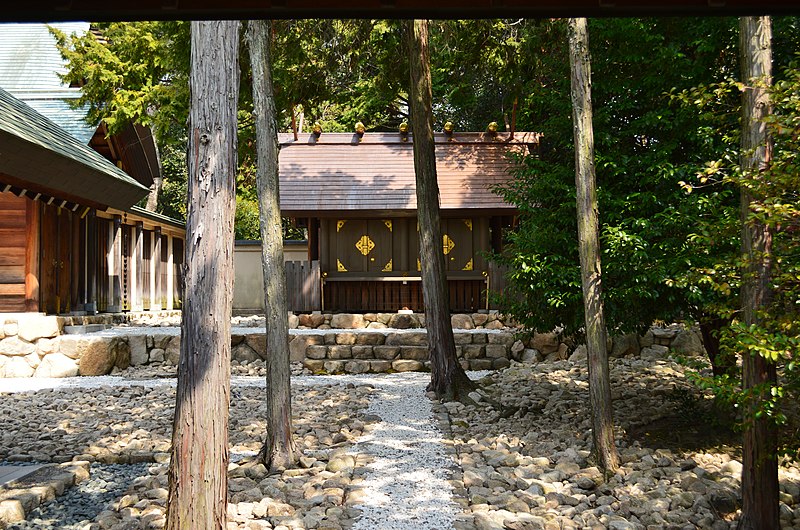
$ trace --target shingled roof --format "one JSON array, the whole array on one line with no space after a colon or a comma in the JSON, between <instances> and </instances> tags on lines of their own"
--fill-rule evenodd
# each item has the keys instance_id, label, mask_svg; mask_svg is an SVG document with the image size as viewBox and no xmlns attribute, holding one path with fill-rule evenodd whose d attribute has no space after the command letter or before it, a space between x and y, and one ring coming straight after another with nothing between
<instances>
[{"instance_id":1,"label":"shingled roof","mask_svg":"<svg viewBox=\"0 0 800 530\"><path fill-rule=\"evenodd\" d=\"M16 186L91 206L127 209L147 194L149 190L99 154L73 137L57 125L5 91L0 88L0 183Z\"/></svg>"},{"instance_id":2,"label":"shingled roof","mask_svg":"<svg viewBox=\"0 0 800 530\"><path fill-rule=\"evenodd\" d=\"M319 138L312 134L303 134L296 142L292 134L280 135L280 196L282 213L292 216L348 214L360 216L383 214L400 214L416 209L415 175L413 160L413 136L409 134L405 139L398 133L367 133L362 137L349 133L323 133ZM440 192L440 206L443 211L512 211L516 208L491 191L491 187L511 179L512 153L526 154L538 140L537 133L517 132L512 139L509 133L499 133L494 137L479 133L436 134L437 173Z\"/></svg>"}]
</instances>

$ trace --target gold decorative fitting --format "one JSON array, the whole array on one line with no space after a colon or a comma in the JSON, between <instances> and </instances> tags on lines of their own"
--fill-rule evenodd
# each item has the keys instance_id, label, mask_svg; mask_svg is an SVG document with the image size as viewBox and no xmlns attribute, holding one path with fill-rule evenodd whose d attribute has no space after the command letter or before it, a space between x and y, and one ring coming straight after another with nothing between
<instances>
[{"instance_id":1,"label":"gold decorative fitting","mask_svg":"<svg viewBox=\"0 0 800 530\"><path fill-rule=\"evenodd\" d=\"M339 259L337 259L337 271L340 272L347 272L347 270L344 265L343 265Z\"/></svg>"},{"instance_id":2,"label":"gold decorative fitting","mask_svg":"<svg viewBox=\"0 0 800 530\"><path fill-rule=\"evenodd\" d=\"M312 131L315 136L318 137L321 135L322 131L322 127L320 123L319 122L315 122L312 128Z\"/></svg>"},{"instance_id":3,"label":"gold decorative fitting","mask_svg":"<svg viewBox=\"0 0 800 530\"><path fill-rule=\"evenodd\" d=\"M358 250L365 256L369 254L375 247L375 243L370 239L368 235L363 235L355 245Z\"/></svg>"},{"instance_id":4,"label":"gold decorative fitting","mask_svg":"<svg viewBox=\"0 0 800 530\"><path fill-rule=\"evenodd\" d=\"M393 268L392 269L393 266L392 259L390 259L387 264L383 267L382 272L392 272Z\"/></svg>"},{"instance_id":5,"label":"gold decorative fitting","mask_svg":"<svg viewBox=\"0 0 800 530\"><path fill-rule=\"evenodd\" d=\"M463 221L464 223L471 232L473 229L472 219L464 219Z\"/></svg>"},{"instance_id":6,"label":"gold decorative fitting","mask_svg":"<svg viewBox=\"0 0 800 530\"><path fill-rule=\"evenodd\" d=\"M488 124L487 128L487 132L491 134L491 135L495 135L497 133L498 129L498 123L494 121Z\"/></svg>"},{"instance_id":7,"label":"gold decorative fitting","mask_svg":"<svg viewBox=\"0 0 800 530\"><path fill-rule=\"evenodd\" d=\"M449 121L444 124L444 125L443 129L445 134L450 135L454 134L453 133L453 123Z\"/></svg>"},{"instance_id":8,"label":"gold decorative fitting","mask_svg":"<svg viewBox=\"0 0 800 530\"><path fill-rule=\"evenodd\" d=\"M463 268L462 270L465 271L472 271L473 269L473 259L471 258Z\"/></svg>"},{"instance_id":9,"label":"gold decorative fitting","mask_svg":"<svg viewBox=\"0 0 800 530\"><path fill-rule=\"evenodd\" d=\"M421 263L419 258L417 258L417 271L421 271Z\"/></svg>"},{"instance_id":10,"label":"gold decorative fitting","mask_svg":"<svg viewBox=\"0 0 800 530\"><path fill-rule=\"evenodd\" d=\"M409 127L408 123L404 121L400 124L399 128L399 132L404 135L408 134L408 131Z\"/></svg>"},{"instance_id":11,"label":"gold decorative fitting","mask_svg":"<svg viewBox=\"0 0 800 530\"><path fill-rule=\"evenodd\" d=\"M365 127L363 123L359 121L355 125L355 132L360 138L365 132Z\"/></svg>"},{"instance_id":12,"label":"gold decorative fitting","mask_svg":"<svg viewBox=\"0 0 800 530\"><path fill-rule=\"evenodd\" d=\"M393 228L393 224L392 220L384 220L383 222L390 232L392 232Z\"/></svg>"},{"instance_id":13,"label":"gold decorative fitting","mask_svg":"<svg viewBox=\"0 0 800 530\"><path fill-rule=\"evenodd\" d=\"M345 224L346 222L346 220L338 220L337 223L337 234Z\"/></svg>"},{"instance_id":14,"label":"gold decorative fitting","mask_svg":"<svg viewBox=\"0 0 800 530\"><path fill-rule=\"evenodd\" d=\"M444 233L443 238L443 251L445 255L449 254L453 249L456 246L452 239L450 239L448 235Z\"/></svg>"}]
</instances>

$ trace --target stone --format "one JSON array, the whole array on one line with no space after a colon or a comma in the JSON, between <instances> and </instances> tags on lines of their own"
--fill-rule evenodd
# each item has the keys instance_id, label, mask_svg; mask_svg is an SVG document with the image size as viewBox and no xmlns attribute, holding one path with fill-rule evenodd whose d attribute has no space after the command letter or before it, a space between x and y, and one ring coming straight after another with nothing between
<instances>
[{"instance_id":1,"label":"stone","mask_svg":"<svg viewBox=\"0 0 800 530\"><path fill-rule=\"evenodd\" d=\"M348 359L352 358L352 349L350 346L340 345L335 345L328 348L328 358L333 359Z\"/></svg>"},{"instance_id":2,"label":"stone","mask_svg":"<svg viewBox=\"0 0 800 530\"><path fill-rule=\"evenodd\" d=\"M9 524L20 522L25 520L25 511L21 502L17 499L8 499L0 501L0 524L4 528Z\"/></svg>"},{"instance_id":3,"label":"stone","mask_svg":"<svg viewBox=\"0 0 800 530\"><path fill-rule=\"evenodd\" d=\"M480 344L471 344L467 345L464 345L462 349L464 359L474 359L484 357L485 353L485 346Z\"/></svg>"},{"instance_id":4,"label":"stone","mask_svg":"<svg viewBox=\"0 0 800 530\"><path fill-rule=\"evenodd\" d=\"M346 469L351 469L355 467L356 461L354 455L346 454L341 454L332 458L331 458L326 466L326 470L334 473L342 471Z\"/></svg>"},{"instance_id":5,"label":"stone","mask_svg":"<svg viewBox=\"0 0 800 530\"><path fill-rule=\"evenodd\" d=\"M396 360L392 362L392 369L398 372L421 371L424 365L420 362L415 360Z\"/></svg>"},{"instance_id":6,"label":"stone","mask_svg":"<svg viewBox=\"0 0 800 530\"><path fill-rule=\"evenodd\" d=\"M472 319L476 327L477 326L483 326L488 321L489 317L489 315L485 313L476 313L472 314Z\"/></svg>"},{"instance_id":7,"label":"stone","mask_svg":"<svg viewBox=\"0 0 800 530\"><path fill-rule=\"evenodd\" d=\"M288 329L297 329L299 325L299 317L290 312L288 316Z\"/></svg>"},{"instance_id":8,"label":"stone","mask_svg":"<svg viewBox=\"0 0 800 530\"><path fill-rule=\"evenodd\" d=\"M365 361L360 361L355 360L345 363L344 371L348 373L357 374L366 373L370 371L370 363Z\"/></svg>"},{"instance_id":9,"label":"stone","mask_svg":"<svg viewBox=\"0 0 800 530\"><path fill-rule=\"evenodd\" d=\"M231 359L235 361L242 362L251 362L259 359L260 357L252 348L245 343L242 343L232 348L231 353Z\"/></svg>"},{"instance_id":10,"label":"stone","mask_svg":"<svg viewBox=\"0 0 800 530\"><path fill-rule=\"evenodd\" d=\"M470 369L473 370L488 370L492 368L492 359L474 359L469 361Z\"/></svg>"},{"instance_id":11,"label":"stone","mask_svg":"<svg viewBox=\"0 0 800 530\"><path fill-rule=\"evenodd\" d=\"M500 358L495 358L492 362L492 368L496 370L500 370L506 368L510 366L510 360L506 358L502 357Z\"/></svg>"},{"instance_id":12,"label":"stone","mask_svg":"<svg viewBox=\"0 0 800 530\"><path fill-rule=\"evenodd\" d=\"M322 335L296 335L289 341L290 361L293 362L302 362L307 355L308 346L319 345L323 344L324 340Z\"/></svg>"},{"instance_id":13,"label":"stone","mask_svg":"<svg viewBox=\"0 0 800 530\"><path fill-rule=\"evenodd\" d=\"M29 342L33 342L41 338L52 338L58 336L61 331L58 318L53 316L33 315L24 315L19 317L17 334L21 338Z\"/></svg>"},{"instance_id":14,"label":"stone","mask_svg":"<svg viewBox=\"0 0 800 530\"><path fill-rule=\"evenodd\" d=\"M51 338L43 338L39 339L36 343L37 352L41 355L44 355L56 352L59 350L59 341L58 337L50 339Z\"/></svg>"},{"instance_id":15,"label":"stone","mask_svg":"<svg viewBox=\"0 0 800 530\"><path fill-rule=\"evenodd\" d=\"M427 346L427 334L423 332L408 332L404 333L391 333L387 335L385 344L389 346Z\"/></svg>"},{"instance_id":16,"label":"stone","mask_svg":"<svg viewBox=\"0 0 800 530\"><path fill-rule=\"evenodd\" d=\"M18 326L16 321L12 321L6 320L3 326L3 336L12 336L17 335L18 330Z\"/></svg>"},{"instance_id":17,"label":"stone","mask_svg":"<svg viewBox=\"0 0 800 530\"><path fill-rule=\"evenodd\" d=\"M486 357L491 358L502 358L507 357L507 347L501 344L487 344L485 348Z\"/></svg>"},{"instance_id":18,"label":"stone","mask_svg":"<svg viewBox=\"0 0 800 530\"><path fill-rule=\"evenodd\" d=\"M472 333L456 332L454 334L454 340L456 345L466 345L472 343Z\"/></svg>"},{"instance_id":19,"label":"stone","mask_svg":"<svg viewBox=\"0 0 800 530\"><path fill-rule=\"evenodd\" d=\"M335 335L335 343L339 345L354 345L356 342L356 334L351 332L349 333L339 333Z\"/></svg>"},{"instance_id":20,"label":"stone","mask_svg":"<svg viewBox=\"0 0 800 530\"><path fill-rule=\"evenodd\" d=\"M405 346L400 348L400 359L423 361L429 359L429 353L426 347Z\"/></svg>"},{"instance_id":21,"label":"stone","mask_svg":"<svg viewBox=\"0 0 800 530\"><path fill-rule=\"evenodd\" d=\"M453 329L473 329L476 328L470 315L462 314L455 314L451 316L451 324Z\"/></svg>"},{"instance_id":22,"label":"stone","mask_svg":"<svg viewBox=\"0 0 800 530\"><path fill-rule=\"evenodd\" d=\"M316 328L323 324L325 319L322 314L301 314L298 318L298 322L299 326L311 328Z\"/></svg>"},{"instance_id":23,"label":"stone","mask_svg":"<svg viewBox=\"0 0 800 530\"><path fill-rule=\"evenodd\" d=\"M181 336L173 336L169 341L165 350L165 361L173 365L178 365L180 357L180 352Z\"/></svg>"},{"instance_id":24,"label":"stone","mask_svg":"<svg viewBox=\"0 0 800 530\"><path fill-rule=\"evenodd\" d=\"M25 356L35 352L36 350L36 346L29 342L22 340L17 336L10 336L0 341L0 355L11 356Z\"/></svg>"},{"instance_id":25,"label":"stone","mask_svg":"<svg viewBox=\"0 0 800 530\"><path fill-rule=\"evenodd\" d=\"M255 334L249 334L245 336L244 341L249 348L262 360L266 360L267 356L267 348L266 333L257 333Z\"/></svg>"},{"instance_id":26,"label":"stone","mask_svg":"<svg viewBox=\"0 0 800 530\"><path fill-rule=\"evenodd\" d=\"M643 336L639 337L639 342L640 348L651 347L654 343L654 337L652 331L648 330Z\"/></svg>"},{"instance_id":27,"label":"stone","mask_svg":"<svg viewBox=\"0 0 800 530\"><path fill-rule=\"evenodd\" d=\"M35 371L32 377L43 377L54 378L73 377L78 374L78 364L72 359L60 353L52 353L45 356Z\"/></svg>"},{"instance_id":28,"label":"stone","mask_svg":"<svg viewBox=\"0 0 800 530\"><path fill-rule=\"evenodd\" d=\"M313 345L307 347L305 354L307 358L312 359L325 359L327 355L327 346L321 345Z\"/></svg>"},{"instance_id":29,"label":"stone","mask_svg":"<svg viewBox=\"0 0 800 530\"><path fill-rule=\"evenodd\" d=\"M487 334L488 344L498 344L506 346L511 346L515 342L515 338L513 334L500 332L501 333L491 333Z\"/></svg>"},{"instance_id":30,"label":"stone","mask_svg":"<svg viewBox=\"0 0 800 530\"><path fill-rule=\"evenodd\" d=\"M365 345L357 345L352 347L352 355L354 359L369 359L373 358L373 347Z\"/></svg>"},{"instance_id":31,"label":"stone","mask_svg":"<svg viewBox=\"0 0 800 530\"><path fill-rule=\"evenodd\" d=\"M386 336L382 333L357 333L355 344L360 345L383 345L385 341Z\"/></svg>"},{"instance_id":32,"label":"stone","mask_svg":"<svg viewBox=\"0 0 800 530\"><path fill-rule=\"evenodd\" d=\"M484 325L485 330L486 329L493 330L497 330L505 328L504 324L500 321L499 320L496 320L488 322Z\"/></svg>"},{"instance_id":33,"label":"stone","mask_svg":"<svg viewBox=\"0 0 800 530\"><path fill-rule=\"evenodd\" d=\"M149 357L151 362L164 362L165 358L165 351L160 348L153 348L150 352Z\"/></svg>"},{"instance_id":34,"label":"stone","mask_svg":"<svg viewBox=\"0 0 800 530\"><path fill-rule=\"evenodd\" d=\"M329 361L324 361L323 367L326 372L330 373L343 373L346 365L345 361L337 360L331 360Z\"/></svg>"},{"instance_id":35,"label":"stone","mask_svg":"<svg viewBox=\"0 0 800 530\"><path fill-rule=\"evenodd\" d=\"M537 350L545 355L558 352L559 342L558 336L554 333L535 333L533 338L530 344L532 348Z\"/></svg>"},{"instance_id":36,"label":"stone","mask_svg":"<svg viewBox=\"0 0 800 530\"><path fill-rule=\"evenodd\" d=\"M320 373L324 371L324 361L320 360L308 359L304 359L303 364L304 368L314 373Z\"/></svg>"},{"instance_id":37,"label":"stone","mask_svg":"<svg viewBox=\"0 0 800 530\"><path fill-rule=\"evenodd\" d=\"M681 330L676 335L672 341L670 346L672 350L680 354L690 356L699 356L705 354L705 350L698 334L690 330Z\"/></svg>"},{"instance_id":38,"label":"stone","mask_svg":"<svg viewBox=\"0 0 800 530\"><path fill-rule=\"evenodd\" d=\"M31 377L34 373L34 368L22 357L8 357L3 365L3 377L10 378L24 378Z\"/></svg>"},{"instance_id":39,"label":"stone","mask_svg":"<svg viewBox=\"0 0 800 530\"><path fill-rule=\"evenodd\" d=\"M526 363L536 363L541 361L542 357L539 351L535 349L530 348L523 350L521 357L521 362Z\"/></svg>"},{"instance_id":40,"label":"stone","mask_svg":"<svg viewBox=\"0 0 800 530\"><path fill-rule=\"evenodd\" d=\"M373 346L373 352L376 358L384 360L392 360L396 359L400 352L400 346Z\"/></svg>"},{"instance_id":41,"label":"stone","mask_svg":"<svg viewBox=\"0 0 800 530\"><path fill-rule=\"evenodd\" d=\"M421 325L420 321L417 315L413 314L398 313L396 314L392 314L386 324L389 328L400 329L404 329L419 328Z\"/></svg>"},{"instance_id":42,"label":"stone","mask_svg":"<svg viewBox=\"0 0 800 530\"><path fill-rule=\"evenodd\" d=\"M336 314L331 317L331 328L336 329L357 329L366 327L367 323L362 314Z\"/></svg>"},{"instance_id":43,"label":"stone","mask_svg":"<svg viewBox=\"0 0 800 530\"><path fill-rule=\"evenodd\" d=\"M106 375L110 373L115 366L121 369L127 368L130 363L130 349L127 341L119 337L84 337L79 344L79 375L85 376Z\"/></svg>"},{"instance_id":44,"label":"stone","mask_svg":"<svg viewBox=\"0 0 800 530\"><path fill-rule=\"evenodd\" d=\"M577 362L586 361L588 358L588 353L586 344L582 344L577 346L574 352L569 356L568 360L571 362Z\"/></svg>"},{"instance_id":45,"label":"stone","mask_svg":"<svg viewBox=\"0 0 800 530\"><path fill-rule=\"evenodd\" d=\"M520 340L516 340L511 346L510 351L511 355L515 360L519 360L521 355L525 348L524 343Z\"/></svg>"},{"instance_id":46,"label":"stone","mask_svg":"<svg viewBox=\"0 0 800 530\"><path fill-rule=\"evenodd\" d=\"M613 337L612 346L610 353L610 356L615 358L624 357L628 355L638 355L640 351L639 340L638 335L632 333Z\"/></svg>"},{"instance_id":47,"label":"stone","mask_svg":"<svg viewBox=\"0 0 800 530\"><path fill-rule=\"evenodd\" d=\"M370 367L370 371L376 373L383 373L387 372L392 369L392 363L387 360L370 360L369 363Z\"/></svg>"},{"instance_id":48,"label":"stone","mask_svg":"<svg viewBox=\"0 0 800 530\"><path fill-rule=\"evenodd\" d=\"M130 364L134 366L146 365L149 361L149 357L147 349L146 339L146 335L130 335L128 338L128 342L130 350Z\"/></svg>"},{"instance_id":49,"label":"stone","mask_svg":"<svg viewBox=\"0 0 800 530\"><path fill-rule=\"evenodd\" d=\"M654 344L650 346L642 348L640 352L640 356L642 360L652 361L663 360L667 359L669 355L669 348L661 345Z\"/></svg>"}]
</instances>

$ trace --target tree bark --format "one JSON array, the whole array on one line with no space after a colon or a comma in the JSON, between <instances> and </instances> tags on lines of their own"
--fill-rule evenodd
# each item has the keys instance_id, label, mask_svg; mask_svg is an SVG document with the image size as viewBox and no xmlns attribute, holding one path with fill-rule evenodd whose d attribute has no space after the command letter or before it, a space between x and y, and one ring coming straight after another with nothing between
<instances>
[{"instance_id":1,"label":"tree bark","mask_svg":"<svg viewBox=\"0 0 800 530\"><path fill-rule=\"evenodd\" d=\"M426 20L410 20L405 22L410 68L410 105L413 146L420 245L420 256L422 283L431 366L431 382L427 390L435 392L438 398L446 400L461 400L475 387L462 368L457 358L449 308L449 296L440 223L439 196L436 169L435 148L433 132L432 95L429 51L428 46L428 25Z\"/></svg>"},{"instance_id":2,"label":"tree bark","mask_svg":"<svg viewBox=\"0 0 800 530\"><path fill-rule=\"evenodd\" d=\"M157 208L159 195L163 186L163 178L160 176L154 177L154 181L150 188L147 199L145 209L149 211L155 212Z\"/></svg>"},{"instance_id":3,"label":"tree bark","mask_svg":"<svg viewBox=\"0 0 800 530\"><path fill-rule=\"evenodd\" d=\"M295 464L296 454L291 417L290 364L288 338L288 309L286 279L283 250L283 235L279 201L279 150L276 119L276 111L271 74L271 61L269 47L270 21L252 20L247 23L246 37L249 48L253 80L253 96L256 131L257 161L256 183L259 205L260 229L262 244L262 266L265 289L267 356L266 362L267 394L267 430L265 443L260 455L265 466L272 470L283 470Z\"/></svg>"},{"instance_id":4,"label":"tree bark","mask_svg":"<svg viewBox=\"0 0 800 530\"><path fill-rule=\"evenodd\" d=\"M238 44L239 22L192 22L191 41L191 99L189 125L188 170L189 174L187 232L185 255L185 295L181 329L182 333L169 477L167 529L222 529L226 528L228 447L228 411L230 396L230 319L232 306L235 179L237 164L237 115L239 79Z\"/></svg>"},{"instance_id":5,"label":"tree bark","mask_svg":"<svg viewBox=\"0 0 800 530\"><path fill-rule=\"evenodd\" d=\"M776 366L756 353L745 351L743 355L743 390L754 394L748 399L743 444L742 496L743 504L739 529L767 530L779 527L779 506L777 460L777 429L767 414L757 419L756 413L763 401L762 392L776 384ZM749 178L756 178L771 163L772 151L765 120L770 112L769 96L767 88L771 83L771 21L769 17L741 17L740 22L740 47L742 70L742 79L746 86L742 98L742 134L741 139L742 173ZM768 307L772 299L770 286L771 270L772 235L770 227L751 217L752 205L757 200L749 186L741 186L742 249L744 264L741 298L743 323L748 327L761 323L759 313Z\"/></svg>"},{"instance_id":6,"label":"tree bark","mask_svg":"<svg viewBox=\"0 0 800 530\"><path fill-rule=\"evenodd\" d=\"M586 18L569 19L569 40L571 75L571 92L575 149L578 235L584 305L589 377L589 386L593 431L593 449L599 464L607 473L616 471L619 465L619 458L614 438L606 333L602 297L601 268L599 245L598 210L596 191L591 93L591 75Z\"/></svg>"}]
</instances>

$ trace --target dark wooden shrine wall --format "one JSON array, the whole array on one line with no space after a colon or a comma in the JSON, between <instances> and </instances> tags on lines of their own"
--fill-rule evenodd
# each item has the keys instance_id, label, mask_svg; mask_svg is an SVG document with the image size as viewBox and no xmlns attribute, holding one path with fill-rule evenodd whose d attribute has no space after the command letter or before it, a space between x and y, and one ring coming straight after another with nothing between
<instances>
[{"instance_id":1,"label":"dark wooden shrine wall","mask_svg":"<svg viewBox=\"0 0 800 530\"><path fill-rule=\"evenodd\" d=\"M25 298L26 254L26 230L27 200L16 196L10 193L0 193L0 311L19 312L26 310Z\"/></svg>"}]
</instances>

